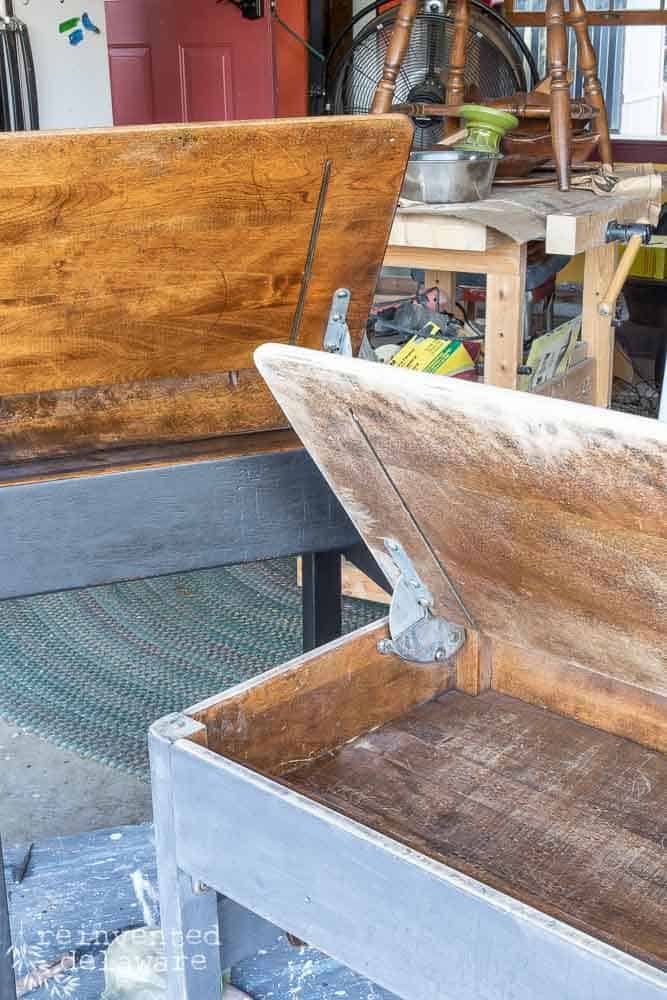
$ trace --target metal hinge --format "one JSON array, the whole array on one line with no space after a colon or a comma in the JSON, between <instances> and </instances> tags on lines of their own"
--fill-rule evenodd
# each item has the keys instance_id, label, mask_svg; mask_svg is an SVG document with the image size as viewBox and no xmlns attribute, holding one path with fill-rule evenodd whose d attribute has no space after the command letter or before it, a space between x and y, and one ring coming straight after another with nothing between
<instances>
[{"instance_id":1,"label":"metal hinge","mask_svg":"<svg viewBox=\"0 0 667 1000\"><path fill-rule=\"evenodd\" d=\"M350 289L340 288L334 293L323 344L325 351L351 357L353 352L351 338L347 322L347 315L351 297Z\"/></svg>"},{"instance_id":2,"label":"metal hinge","mask_svg":"<svg viewBox=\"0 0 667 1000\"><path fill-rule=\"evenodd\" d=\"M447 660L463 647L466 637L465 629L432 614L434 601L433 596L417 574L413 565L400 543L387 537L383 544L401 574L393 594L389 617L390 639L381 640L377 647L381 653L394 653L406 660L418 663L432 663Z\"/></svg>"}]
</instances>

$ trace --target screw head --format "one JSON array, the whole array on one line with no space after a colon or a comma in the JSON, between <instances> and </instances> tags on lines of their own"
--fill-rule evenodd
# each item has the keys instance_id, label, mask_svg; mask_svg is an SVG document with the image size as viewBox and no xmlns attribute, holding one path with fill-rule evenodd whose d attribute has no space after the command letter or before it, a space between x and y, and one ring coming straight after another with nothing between
<instances>
[{"instance_id":1,"label":"screw head","mask_svg":"<svg viewBox=\"0 0 667 1000\"><path fill-rule=\"evenodd\" d=\"M198 880L193 883L193 891L195 895L203 895L209 893L211 890L209 886L201 880Z\"/></svg>"},{"instance_id":2,"label":"screw head","mask_svg":"<svg viewBox=\"0 0 667 1000\"><path fill-rule=\"evenodd\" d=\"M445 649L439 648L435 653L435 658L436 662L442 662L448 659L447 653Z\"/></svg>"},{"instance_id":3,"label":"screw head","mask_svg":"<svg viewBox=\"0 0 667 1000\"><path fill-rule=\"evenodd\" d=\"M385 638L378 641L377 646L377 650L381 655L385 655L390 654L393 650L393 642L389 639Z\"/></svg>"}]
</instances>

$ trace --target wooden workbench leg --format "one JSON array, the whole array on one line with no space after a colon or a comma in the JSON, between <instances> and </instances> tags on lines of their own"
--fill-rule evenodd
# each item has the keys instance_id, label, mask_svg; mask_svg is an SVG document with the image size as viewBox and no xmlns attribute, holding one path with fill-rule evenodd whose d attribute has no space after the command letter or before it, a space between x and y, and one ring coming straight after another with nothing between
<instances>
[{"instance_id":1,"label":"wooden workbench leg","mask_svg":"<svg viewBox=\"0 0 667 1000\"><path fill-rule=\"evenodd\" d=\"M152 726L149 741L161 921L168 974L167 1000L219 1000L222 975L218 897L215 891L205 886L194 883L192 877L178 867L177 835L175 820L175 802L183 790L175 789L172 771L172 757L176 741L194 737L205 728L184 715L172 715ZM184 808L195 808L185 801Z\"/></svg>"},{"instance_id":2,"label":"wooden workbench leg","mask_svg":"<svg viewBox=\"0 0 667 1000\"><path fill-rule=\"evenodd\" d=\"M585 261L582 338L589 346L590 356L595 359L595 382L593 401L596 406L608 407L611 400L614 347L615 339L611 316L601 316L598 311L598 306L604 297L613 277L617 260L617 244L612 242L587 251Z\"/></svg>"},{"instance_id":3,"label":"wooden workbench leg","mask_svg":"<svg viewBox=\"0 0 667 1000\"><path fill-rule=\"evenodd\" d=\"M484 361L485 383L513 389L518 387L518 367L522 364L524 344L524 315L526 307L526 244L517 244L514 250L514 274L489 274L487 280L486 311L486 328Z\"/></svg>"},{"instance_id":4,"label":"wooden workbench leg","mask_svg":"<svg viewBox=\"0 0 667 1000\"><path fill-rule=\"evenodd\" d=\"M331 552L307 553L302 558L303 642L303 652L308 652L337 638L342 634L342 553L335 551Z\"/></svg>"},{"instance_id":5,"label":"wooden workbench leg","mask_svg":"<svg viewBox=\"0 0 667 1000\"><path fill-rule=\"evenodd\" d=\"M452 314L456 314L455 302L456 296L456 273L436 270L426 270L425 275L425 289L437 286L446 299L448 309Z\"/></svg>"}]
</instances>

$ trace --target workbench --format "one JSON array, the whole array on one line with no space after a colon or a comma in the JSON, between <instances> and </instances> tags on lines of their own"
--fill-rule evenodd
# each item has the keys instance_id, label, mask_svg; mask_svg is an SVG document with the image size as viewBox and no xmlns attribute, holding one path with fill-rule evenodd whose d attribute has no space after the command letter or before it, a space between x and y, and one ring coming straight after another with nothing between
<instances>
[{"instance_id":1,"label":"workbench","mask_svg":"<svg viewBox=\"0 0 667 1000\"><path fill-rule=\"evenodd\" d=\"M533 241L544 243L547 255L585 255L582 340L588 345L588 359L580 362L555 384L541 389L549 394L608 407L611 397L614 343L612 319L598 314L598 306L608 289L616 267L619 243L605 241L609 222L657 221L656 207L647 197L625 196L600 197L583 190L558 191L555 185L495 188L488 199L470 204L434 206L400 203L385 259L385 266L425 268L427 287L438 285L452 302L454 295L457 271L487 275L486 309L485 382L515 390L518 386L518 368L523 361L527 247Z\"/></svg>"}]
</instances>

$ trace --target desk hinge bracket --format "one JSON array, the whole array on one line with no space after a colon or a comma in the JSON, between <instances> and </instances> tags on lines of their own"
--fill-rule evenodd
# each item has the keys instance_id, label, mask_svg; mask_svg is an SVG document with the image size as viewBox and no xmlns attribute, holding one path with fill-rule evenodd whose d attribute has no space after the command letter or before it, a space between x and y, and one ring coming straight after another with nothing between
<instances>
[{"instance_id":1,"label":"desk hinge bracket","mask_svg":"<svg viewBox=\"0 0 667 1000\"><path fill-rule=\"evenodd\" d=\"M340 288L334 293L323 343L324 350L330 353L351 357L353 353L350 333L347 323L347 315L351 298L350 289Z\"/></svg>"},{"instance_id":2,"label":"desk hinge bracket","mask_svg":"<svg viewBox=\"0 0 667 1000\"><path fill-rule=\"evenodd\" d=\"M378 646L381 653L393 653L408 661L427 664L447 660L461 649L466 639L465 629L433 614L434 599L428 588L419 578L411 561L400 543L390 538L384 538L384 546L400 573L400 577L394 591L390 609L389 620L390 639L381 640Z\"/></svg>"}]
</instances>

